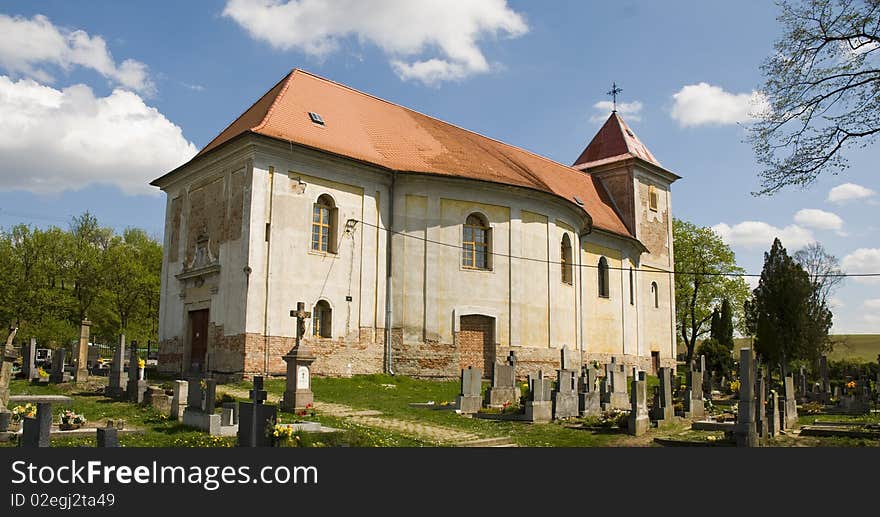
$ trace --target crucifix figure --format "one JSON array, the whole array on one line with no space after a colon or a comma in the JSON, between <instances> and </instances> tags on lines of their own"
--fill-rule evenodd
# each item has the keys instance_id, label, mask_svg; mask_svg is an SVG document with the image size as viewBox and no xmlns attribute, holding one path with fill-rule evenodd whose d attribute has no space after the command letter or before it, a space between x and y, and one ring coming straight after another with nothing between
<instances>
[{"instance_id":1,"label":"crucifix figure","mask_svg":"<svg viewBox=\"0 0 880 517\"><path fill-rule=\"evenodd\" d=\"M299 348L301 339L305 332L305 319L310 318L312 313L305 311L305 306L304 302L298 302L296 311L292 310L290 312L290 316L297 318L297 325L295 337L296 341L294 347Z\"/></svg>"},{"instance_id":2,"label":"crucifix figure","mask_svg":"<svg viewBox=\"0 0 880 517\"><path fill-rule=\"evenodd\" d=\"M617 99L618 94L622 92L622 89L617 86L615 81L611 90L605 94L612 96L613 102L613 112L617 111L616 107Z\"/></svg>"}]
</instances>

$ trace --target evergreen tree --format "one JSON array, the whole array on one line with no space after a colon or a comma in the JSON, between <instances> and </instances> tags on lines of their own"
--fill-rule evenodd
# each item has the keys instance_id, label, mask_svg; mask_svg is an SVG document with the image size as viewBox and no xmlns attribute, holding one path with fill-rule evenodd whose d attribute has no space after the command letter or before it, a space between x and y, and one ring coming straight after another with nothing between
<instances>
[{"instance_id":1,"label":"evergreen tree","mask_svg":"<svg viewBox=\"0 0 880 517\"><path fill-rule=\"evenodd\" d=\"M733 311L731 304L728 298L725 298L722 303L719 318L718 329L717 336L713 336L723 346L732 351L734 347L734 340L733 336L734 332Z\"/></svg>"},{"instance_id":2,"label":"evergreen tree","mask_svg":"<svg viewBox=\"0 0 880 517\"><path fill-rule=\"evenodd\" d=\"M814 303L813 288L808 273L788 255L780 240L776 238L769 253L765 253L764 265L759 284L753 291L753 298L746 308L746 317L750 320L747 325L754 333L754 348L769 364L780 364L784 373L790 361L801 359L813 359L828 349L828 331L831 325L831 314L824 302L818 305Z\"/></svg>"}]
</instances>

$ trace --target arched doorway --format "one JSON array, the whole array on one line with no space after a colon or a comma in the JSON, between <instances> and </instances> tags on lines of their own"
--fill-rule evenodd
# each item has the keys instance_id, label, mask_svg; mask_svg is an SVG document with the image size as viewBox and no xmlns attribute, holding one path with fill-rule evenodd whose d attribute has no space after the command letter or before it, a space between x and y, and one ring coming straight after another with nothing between
<instances>
[{"instance_id":1,"label":"arched doorway","mask_svg":"<svg viewBox=\"0 0 880 517\"><path fill-rule=\"evenodd\" d=\"M470 366L481 369L484 378L490 376L491 372L489 370L495 362L495 338L494 333L495 321L493 317L481 315L466 315L460 317L460 329L458 339L460 358L460 366L463 370Z\"/></svg>"}]
</instances>

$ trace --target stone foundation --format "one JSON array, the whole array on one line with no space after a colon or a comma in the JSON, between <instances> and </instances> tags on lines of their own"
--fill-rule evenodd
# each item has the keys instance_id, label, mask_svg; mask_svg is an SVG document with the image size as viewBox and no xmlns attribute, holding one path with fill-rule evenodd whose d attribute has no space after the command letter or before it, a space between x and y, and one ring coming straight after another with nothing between
<instances>
[{"instance_id":1,"label":"stone foundation","mask_svg":"<svg viewBox=\"0 0 880 517\"><path fill-rule=\"evenodd\" d=\"M254 375L271 375L282 376L286 374L286 364L282 358L295 344L292 337L274 336L265 337L260 334L223 335L221 327L211 325L209 342L210 368L215 377L222 381L250 378ZM384 329L363 328L348 338L328 339L311 337L304 340L318 357L312 365L312 375L337 377L384 372L385 356ZM392 367L395 374L421 378L454 379L460 376L460 353L454 344L434 342L404 342L402 329L393 329L392 334ZM495 358L505 358L512 350L517 356L516 379L525 379L541 370L547 376L553 376L560 367L560 348L542 348L497 346ZM159 343L159 371L168 374L182 373L184 353L182 340L175 338ZM634 366L650 372L653 363L650 356L615 355L629 371ZM595 360L605 365L611 361L611 354L584 353L585 365ZM663 358L660 365L675 368L675 358ZM484 372L484 377L489 377L489 372ZM266 352L268 348L268 372Z\"/></svg>"}]
</instances>

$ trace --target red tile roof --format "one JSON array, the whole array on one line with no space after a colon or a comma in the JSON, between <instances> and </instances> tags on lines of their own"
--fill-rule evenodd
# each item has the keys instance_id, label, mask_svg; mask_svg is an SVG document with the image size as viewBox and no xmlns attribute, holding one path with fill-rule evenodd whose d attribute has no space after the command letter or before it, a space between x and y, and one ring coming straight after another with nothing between
<instances>
[{"instance_id":1,"label":"red tile roof","mask_svg":"<svg viewBox=\"0 0 880 517\"><path fill-rule=\"evenodd\" d=\"M584 203L581 207L592 219L594 227L634 239L614 207L610 197L599 180L589 174L530 152L458 127L295 68L284 78L197 154L194 160L242 133L250 132L288 141L377 165L394 171L413 172L473 179L523 187L554 194L577 206L575 196ZM312 123L308 112L320 114L325 122L324 126Z\"/></svg>"},{"instance_id":2,"label":"red tile roof","mask_svg":"<svg viewBox=\"0 0 880 517\"><path fill-rule=\"evenodd\" d=\"M636 136L617 112L613 112L606 122L574 163L574 167L581 168L590 167L629 158L638 158L657 166L662 167L656 159L647 148Z\"/></svg>"}]
</instances>

